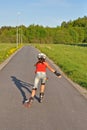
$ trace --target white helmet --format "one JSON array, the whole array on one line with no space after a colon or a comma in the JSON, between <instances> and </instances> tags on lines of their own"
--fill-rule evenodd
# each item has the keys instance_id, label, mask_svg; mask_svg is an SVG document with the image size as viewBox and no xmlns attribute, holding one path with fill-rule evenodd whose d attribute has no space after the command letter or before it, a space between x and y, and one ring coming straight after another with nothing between
<instances>
[{"instance_id":1,"label":"white helmet","mask_svg":"<svg viewBox=\"0 0 87 130\"><path fill-rule=\"evenodd\" d=\"M38 59L44 59L45 60L46 59L46 55L43 53L39 53L37 56Z\"/></svg>"}]
</instances>

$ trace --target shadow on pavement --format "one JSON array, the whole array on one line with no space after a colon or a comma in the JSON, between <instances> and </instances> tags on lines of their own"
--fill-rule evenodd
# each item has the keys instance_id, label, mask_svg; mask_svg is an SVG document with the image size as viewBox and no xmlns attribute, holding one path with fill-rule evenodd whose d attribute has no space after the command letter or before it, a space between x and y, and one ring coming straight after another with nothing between
<instances>
[{"instance_id":1,"label":"shadow on pavement","mask_svg":"<svg viewBox=\"0 0 87 130\"><path fill-rule=\"evenodd\" d=\"M30 88L34 85L30 83L27 83L21 80L16 78L15 76L11 76L11 78L14 83L18 89L18 91L19 89L23 98L22 104L23 102L24 104L25 100L27 100L26 94L25 93L23 89L26 89L30 94L32 90L31 89L33 88ZM35 96L36 100L39 100L37 96Z\"/></svg>"}]
</instances>

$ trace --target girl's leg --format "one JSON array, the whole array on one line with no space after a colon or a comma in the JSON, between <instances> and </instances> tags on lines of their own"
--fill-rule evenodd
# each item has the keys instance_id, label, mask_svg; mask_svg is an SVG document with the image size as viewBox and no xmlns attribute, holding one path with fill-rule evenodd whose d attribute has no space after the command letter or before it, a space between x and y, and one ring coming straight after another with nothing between
<instances>
[{"instance_id":1,"label":"girl's leg","mask_svg":"<svg viewBox=\"0 0 87 130\"><path fill-rule=\"evenodd\" d=\"M41 80L40 93L44 93L45 91L45 84L47 79L46 74L47 73L43 73L43 78Z\"/></svg>"},{"instance_id":2,"label":"girl's leg","mask_svg":"<svg viewBox=\"0 0 87 130\"><path fill-rule=\"evenodd\" d=\"M39 96L39 102L41 103L43 99L44 95L45 88L45 84L41 84L40 89L40 96L39 94L40 98Z\"/></svg>"},{"instance_id":3,"label":"girl's leg","mask_svg":"<svg viewBox=\"0 0 87 130\"><path fill-rule=\"evenodd\" d=\"M34 97L36 93L36 90L38 89L32 89L31 97Z\"/></svg>"},{"instance_id":4,"label":"girl's leg","mask_svg":"<svg viewBox=\"0 0 87 130\"><path fill-rule=\"evenodd\" d=\"M44 96L45 89L45 85L47 78L46 77L46 73L42 73L42 76L40 89L40 100L39 100L41 103Z\"/></svg>"},{"instance_id":5,"label":"girl's leg","mask_svg":"<svg viewBox=\"0 0 87 130\"><path fill-rule=\"evenodd\" d=\"M41 84L40 89L40 93L44 93L45 89L45 84Z\"/></svg>"},{"instance_id":6,"label":"girl's leg","mask_svg":"<svg viewBox=\"0 0 87 130\"><path fill-rule=\"evenodd\" d=\"M37 75L35 76L34 85L32 89L31 96L30 95L29 100L26 100L25 103L29 103L28 104L32 102L33 102L35 94L36 94L37 86L38 88L39 79Z\"/></svg>"},{"instance_id":7,"label":"girl's leg","mask_svg":"<svg viewBox=\"0 0 87 130\"><path fill-rule=\"evenodd\" d=\"M38 89L38 85L40 78L39 80L38 76L37 74L34 81L34 85L32 90L31 97L33 97L33 99L36 93L37 87Z\"/></svg>"},{"instance_id":8,"label":"girl's leg","mask_svg":"<svg viewBox=\"0 0 87 130\"><path fill-rule=\"evenodd\" d=\"M40 89L40 94L39 97L40 95L39 99L40 104L41 103L44 96L45 86L45 84L41 84Z\"/></svg>"}]
</instances>

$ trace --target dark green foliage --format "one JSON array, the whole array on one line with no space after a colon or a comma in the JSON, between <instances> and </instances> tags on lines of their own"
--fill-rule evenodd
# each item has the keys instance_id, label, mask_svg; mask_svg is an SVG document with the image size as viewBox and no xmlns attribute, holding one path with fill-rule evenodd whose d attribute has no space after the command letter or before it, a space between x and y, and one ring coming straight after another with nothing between
<instances>
[{"instance_id":1,"label":"dark green foliage","mask_svg":"<svg viewBox=\"0 0 87 130\"><path fill-rule=\"evenodd\" d=\"M58 43L63 44L68 44L72 43L70 44L79 43L86 43L87 41L87 17L85 16L82 18L78 18L77 20L71 21L71 20L67 22L64 21L62 22L60 28L59 26L54 28L55 27L44 27L40 25L35 25L33 24L27 27L26 27L23 25L21 25L17 27L12 27L8 26L10 27L5 26L0 28L0 43L16 43L17 39L17 30L18 28L19 39L23 38L22 39L21 41L20 39L20 42L25 43L42 43L40 44L44 43L48 44L49 43L60 44Z\"/></svg>"}]
</instances>

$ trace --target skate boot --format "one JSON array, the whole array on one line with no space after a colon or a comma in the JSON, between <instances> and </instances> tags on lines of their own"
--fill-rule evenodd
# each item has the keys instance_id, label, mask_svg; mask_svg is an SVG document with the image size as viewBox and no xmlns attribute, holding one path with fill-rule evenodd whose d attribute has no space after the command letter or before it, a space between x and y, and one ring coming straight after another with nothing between
<instances>
[{"instance_id":1,"label":"skate boot","mask_svg":"<svg viewBox=\"0 0 87 130\"><path fill-rule=\"evenodd\" d=\"M27 99L24 104L25 104L25 107L30 107L33 102L34 98L32 97L30 97L28 101Z\"/></svg>"},{"instance_id":2,"label":"skate boot","mask_svg":"<svg viewBox=\"0 0 87 130\"><path fill-rule=\"evenodd\" d=\"M43 101L44 93L40 93L39 102L41 103Z\"/></svg>"}]
</instances>

